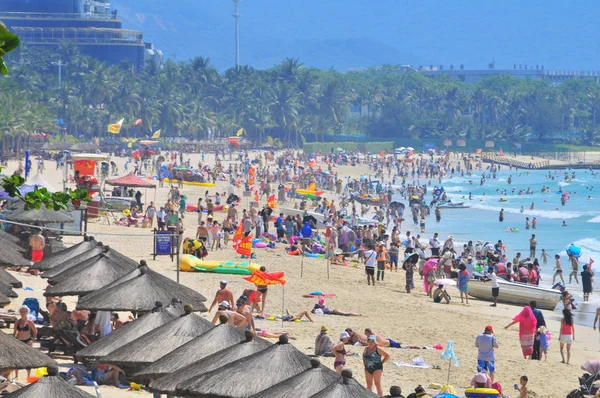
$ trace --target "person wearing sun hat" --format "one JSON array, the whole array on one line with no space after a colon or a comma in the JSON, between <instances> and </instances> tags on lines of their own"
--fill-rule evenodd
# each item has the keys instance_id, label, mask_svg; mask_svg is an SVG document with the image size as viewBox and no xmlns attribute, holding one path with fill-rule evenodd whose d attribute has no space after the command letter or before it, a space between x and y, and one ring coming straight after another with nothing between
<instances>
[{"instance_id":1,"label":"person wearing sun hat","mask_svg":"<svg viewBox=\"0 0 600 398\"><path fill-rule=\"evenodd\" d=\"M497 339L494 335L494 331L492 326L489 325L485 327L484 332L477 337L475 341L475 345L478 349L477 372L488 371L492 384L494 380L495 366L495 354L494 349L499 347Z\"/></svg>"},{"instance_id":2,"label":"person wearing sun hat","mask_svg":"<svg viewBox=\"0 0 600 398\"><path fill-rule=\"evenodd\" d=\"M322 325L320 331L315 340L315 356L321 356L330 353L334 345L331 339L328 335L328 328L326 325Z\"/></svg>"},{"instance_id":3,"label":"person wearing sun hat","mask_svg":"<svg viewBox=\"0 0 600 398\"><path fill-rule=\"evenodd\" d=\"M470 386L476 388L492 388L492 383L491 379L487 373L488 372L482 371L484 372L479 372L474 375L470 383Z\"/></svg>"}]
</instances>

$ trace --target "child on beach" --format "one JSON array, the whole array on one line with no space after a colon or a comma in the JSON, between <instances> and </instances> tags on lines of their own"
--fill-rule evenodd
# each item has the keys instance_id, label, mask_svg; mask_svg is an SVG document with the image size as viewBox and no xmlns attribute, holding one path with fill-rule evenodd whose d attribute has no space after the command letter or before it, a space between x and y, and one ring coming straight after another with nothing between
<instances>
[{"instance_id":1,"label":"child on beach","mask_svg":"<svg viewBox=\"0 0 600 398\"><path fill-rule=\"evenodd\" d=\"M547 265L547 263L549 256L545 249L542 249L541 253L541 257L543 265Z\"/></svg>"},{"instance_id":2,"label":"child on beach","mask_svg":"<svg viewBox=\"0 0 600 398\"><path fill-rule=\"evenodd\" d=\"M528 396L528 387L527 389L528 377L526 376L521 376L519 384L515 384L514 386L515 390L519 391L519 398L527 398Z\"/></svg>"},{"instance_id":3,"label":"child on beach","mask_svg":"<svg viewBox=\"0 0 600 398\"><path fill-rule=\"evenodd\" d=\"M537 331L538 333L536 337L537 341L538 339L540 343L540 360L541 358L542 353L545 361L547 361L547 351L549 347L549 337L547 328L544 326L540 326Z\"/></svg>"},{"instance_id":4,"label":"child on beach","mask_svg":"<svg viewBox=\"0 0 600 398\"><path fill-rule=\"evenodd\" d=\"M559 276L563 284L565 283L562 273L563 272L561 266L560 255L557 254L554 256L555 260L555 266L554 268L555 272L553 276L553 285L555 282L555 280L557 276Z\"/></svg>"}]
</instances>

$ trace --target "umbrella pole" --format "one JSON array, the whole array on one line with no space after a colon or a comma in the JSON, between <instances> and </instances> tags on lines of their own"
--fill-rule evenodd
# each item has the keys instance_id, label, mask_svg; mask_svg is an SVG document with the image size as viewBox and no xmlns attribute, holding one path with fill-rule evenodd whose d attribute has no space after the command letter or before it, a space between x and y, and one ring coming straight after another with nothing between
<instances>
[{"instance_id":1,"label":"umbrella pole","mask_svg":"<svg viewBox=\"0 0 600 398\"><path fill-rule=\"evenodd\" d=\"M303 278L303 267L304 259L305 255L304 257L304 252L302 252L301 268L301 278Z\"/></svg>"},{"instance_id":2,"label":"umbrella pole","mask_svg":"<svg viewBox=\"0 0 600 398\"><path fill-rule=\"evenodd\" d=\"M450 380L450 376L452 361L452 359L449 359L449 364L447 380L447 385L450 385L449 380Z\"/></svg>"},{"instance_id":3,"label":"umbrella pole","mask_svg":"<svg viewBox=\"0 0 600 398\"><path fill-rule=\"evenodd\" d=\"M283 329L283 319L285 303L285 285L282 284L282 310L281 315L282 313L281 320L281 326Z\"/></svg>"},{"instance_id":4,"label":"umbrella pole","mask_svg":"<svg viewBox=\"0 0 600 398\"><path fill-rule=\"evenodd\" d=\"M328 256L327 259L327 279L330 279L330 260Z\"/></svg>"}]
</instances>

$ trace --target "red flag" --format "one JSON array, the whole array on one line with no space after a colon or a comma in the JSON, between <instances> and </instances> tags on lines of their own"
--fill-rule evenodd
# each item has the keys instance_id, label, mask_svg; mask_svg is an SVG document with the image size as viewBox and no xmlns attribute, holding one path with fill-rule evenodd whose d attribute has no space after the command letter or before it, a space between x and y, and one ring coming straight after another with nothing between
<instances>
[{"instance_id":1,"label":"red flag","mask_svg":"<svg viewBox=\"0 0 600 398\"><path fill-rule=\"evenodd\" d=\"M268 203L269 208L274 209L276 208L277 204L277 202L274 194L273 194L269 196L267 200L267 205Z\"/></svg>"},{"instance_id":2,"label":"red flag","mask_svg":"<svg viewBox=\"0 0 600 398\"><path fill-rule=\"evenodd\" d=\"M271 272L257 271L253 271L252 275L244 277L243 279L249 282L259 285L272 285L279 284L283 285L287 282L284 276L284 272Z\"/></svg>"},{"instance_id":3,"label":"red flag","mask_svg":"<svg viewBox=\"0 0 600 398\"><path fill-rule=\"evenodd\" d=\"M142 124L143 122L143 120L142 119L138 119L135 121L135 125L137 126Z\"/></svg>"},{"instance_id":4,"label":"red flag","mask_svg":"<svg viewBox=\"0 0 600 398\"><path fill-rule=\"evenodd\" d=\"M233 244L234 248L237 248L237 246L242 239L243 239L244 235L243 225L243 221L240 221L240 222L237 229L236 230L232 239Z\"/></svg>"},{"instance_id":5,"label":"red flag","mask_svg":"<svg viewBox=\"0 0 600 398\"><path fill-rule=\"evenodd\" d=\"M252 254L252 243L253 235L251 234L242 239L236 249L236 252L241 255L249 258Z\"/></svg>"}]
</instances>

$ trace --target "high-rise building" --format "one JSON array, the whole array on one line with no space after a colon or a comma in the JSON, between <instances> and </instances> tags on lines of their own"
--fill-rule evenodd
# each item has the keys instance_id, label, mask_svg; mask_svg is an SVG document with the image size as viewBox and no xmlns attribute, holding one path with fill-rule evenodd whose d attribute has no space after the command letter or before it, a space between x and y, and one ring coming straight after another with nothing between
<instances>
[{"instance_id":1,"label":"high-rise building","mask_svg":"<svg viewBox=\"0 0 600 398\"><path fill-rule=\"evenodd\" d=\"M23 46L39 46L54 47L66 42L75 44L82 53L96 58L102 61L113 64L128 60L138 69L142 69L146 61L162 63L162 52L153 48L152 44L144 41L143 32L124 29L117 10L111 9L109 0L0 0L0 19L11 31L20 36Z\"/></svg>"}]
</instances>

